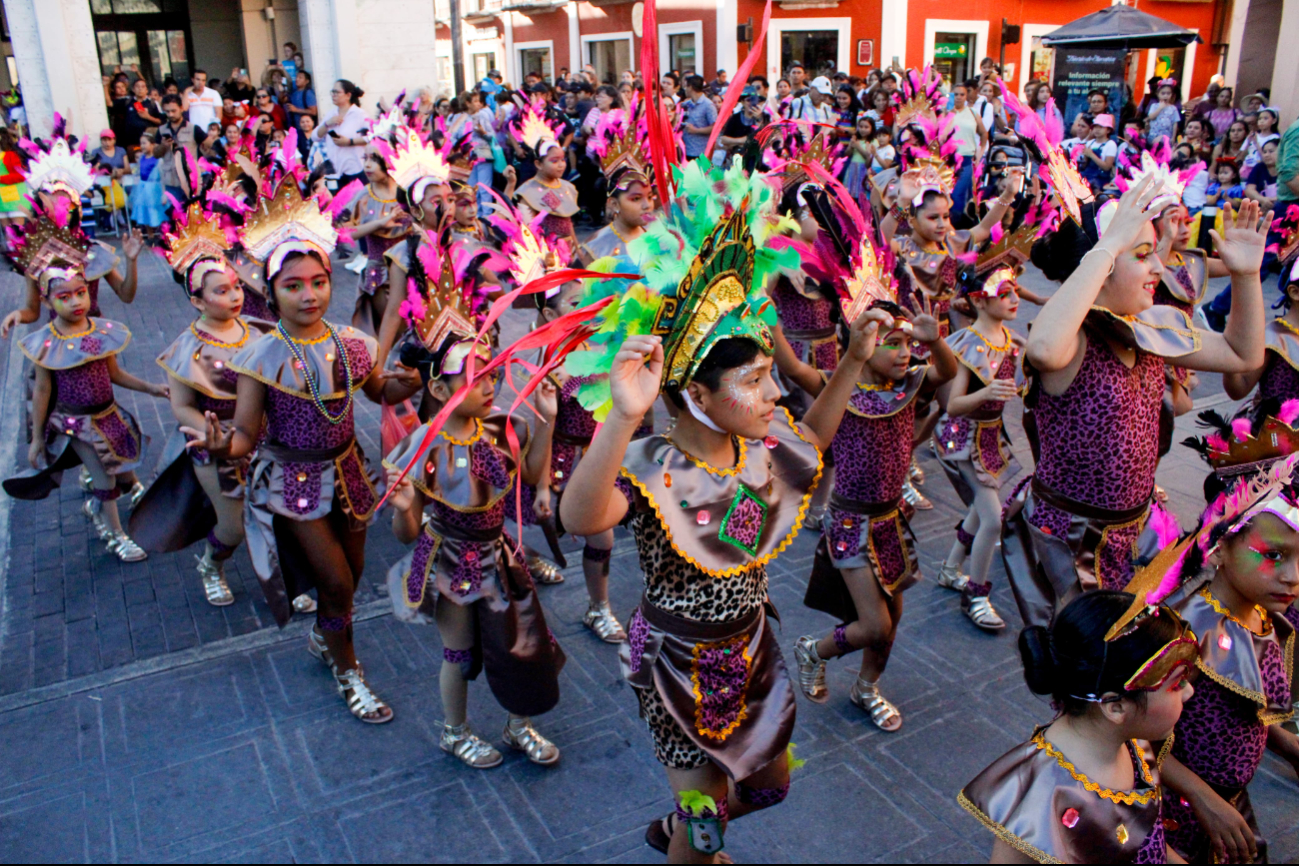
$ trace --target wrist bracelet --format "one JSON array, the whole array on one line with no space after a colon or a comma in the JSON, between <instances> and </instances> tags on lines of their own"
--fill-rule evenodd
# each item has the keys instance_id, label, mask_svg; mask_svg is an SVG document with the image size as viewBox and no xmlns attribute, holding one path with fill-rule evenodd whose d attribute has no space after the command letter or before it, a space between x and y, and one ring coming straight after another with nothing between
<instances>
[{"instance_id":1,"label":"wrist bracelet","mask_svg":"<svg viewBox=\"0 0 1299 866\"><path fill-rule=\"evenodd\" d=\"M1094 247L1083 256L1083 260L1094 253L1100 253L1109 257L1109 264L1105 274L1106 277L1113 272L1116 264L1116 258L1115 254L1108 250L1100 247Z\"/></svg>"}]
</instances>

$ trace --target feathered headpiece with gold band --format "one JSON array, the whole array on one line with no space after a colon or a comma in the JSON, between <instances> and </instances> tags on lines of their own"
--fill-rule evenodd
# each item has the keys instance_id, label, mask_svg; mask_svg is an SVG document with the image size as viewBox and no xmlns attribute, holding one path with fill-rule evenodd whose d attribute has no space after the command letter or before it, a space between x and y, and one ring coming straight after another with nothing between
<instances>
[{"instance_id":1,"label":"feathered headpiece with gold band","mask_svg":"<svg viewBox=\"0 0 1299 866\"><path fill-rule=\"evenodd\" d=\"M190 272L191 266L201 259L212 259L213 269L225 267L225 251L231 247L221 223L221 216L205 211L203 199L193 199L183 212L177 212L176 218L162 234L167 244L166 257L172 268L186 280L187 291L193 295L201 285L204 274Z\"/></svg>"},{"instance_id":2,"label":"feathered headpiece with gold band","mask_svg":"<svg viewBox=\"0 0 1299 866\"><path fill-rule=\"evenodd\" d=\"M419 130L402 125L392 133L393 145L381 139L374 139L373 146L384 158L389 172L400 188L413 194L412 186L425 178L436 184L446 183L450 175L450 167L443 151L423 136Z\"/></svg>"},{"instance_id":3,"label":"feathered headpiece with gold band","mask_svg":"<svg viewBox=\"0 0 1299 866\"><path fill-rule=\"evenodd\" d=\"M1132 605L1107 633L1106 641L1130 631L1130 624L1143 615L1153 614L1159 607L1183 582L1194 577L1225 538L1241 530L1254 518L1264 513L1271 513L1293 529L1299 530L1299 503L1295 500L1294 475L1299 463L1299 453L1293 453L1270 463L1250 462L1244 474L1236 475L1227 488L1214 499L1202 514L1195 531L1175 543L1164 548L1148 565L1139 569L1125 589L1136 597Z\"/></svg>"},{"instance_id":4,"label":"feathered headpiece with gold band","mask_svg":"<svg viewBox=\"0 0 1299 866\"><path fill-rule=\"evenodd\" d=\"M1161 138L1150 149L1141 152L1139 161L1134 161L1124 153L1120 153L1118 161L1121 170L1115 173L1115 184L1124 192L1151 176L1154 185L1159 191L1148 207L1148 210L1161 211L1170 205L1180 203L1188 183L1206 166L1201 161L1181 170L1172 169L1170 165L1172 151L1167 138Z\"/></svg>"},{"instance_id":5,"label":"feathered headpiece with gold band","mask_svg":"<svg viewBox=\"0 0 1299 866\"><path fill-rule=\"evenodd\" d=\"M268 282L278 272L289 254L313 252L320 256L325 267L329 268L329 257L338 241L338 233L328 215L314 198L303 199L294 175L290 172L280 179L271 196L261 195L253 210L247 214L239 233L240 239L248 255L265 266Z\"/></svg>"},{"instance_id":6,"label":"feathered headpiece with gold band","mask_svg":"<svg viewBox=\"0 0 1299 866\"><path fill-rule=\"evenodd\" d=\"M546 217L541 213L529 223L517 209L493 192L495 198L491 211L486 218L504 237L501 250L510 260L510 275L516 285L523 285L536 280L547 274L566 267L571 263L574 251L566 239L549 236L541 230L541 223ZM562 288L557 285L546 290L546 296L551 297Z\"/></svg>"},{"instance_id":7,"label":"feathered headpiece with gold band","mask_svg":"<svg viewBox=\"0 0 1299 866\"><path fill-rule=\"evenodd\" d=\"M958 146L954 134L954 115L948 114L938 118L933 118L922 114L913 117L907 130L910 140L900 148L906 170L902 173L902 179L911 183L918 190L910 204L918 206L922 203L925 192L932 190L950 196L954 188L956 169L962 159L957 150ZM922 137L923 141L914 140L917 134Z\"/></svg>"},{"instance_id":8,"label":"feathered headpiece with gold band","mask_svg":"<svg viewBox=\"0 0 1299 866\"><path fill-rule=\"evenodd\" d=\"M846 161L843 145L835 143L833 130L819 129L806 142L802 135L793 135L786 139L789 155L787 160L782 158L774 151L766 151L764 158L769 168L769 174L780 175L784 189L790 189L811 181L808 166L816 165L837 177ZM773 130L782 125L800 126L799 122L786 122L782 124L769 124L758 136L759 143L765 143Z\"/></svg>"},{"instance_id":9,"label":"feathered headpiece with gold band","mask_svg":"<svg viewBox=\"0 0 1299 866\"><path fill-rule=\"evenodd\" d=\"M463 273L458 273L455 263L456 248L465 246L463 242L452 241L449 248L445 248L431 235L418 245L417 252L425 277L425 286L417 286L411 277L406 301L401 304L400 311L430 353L439 357L438 374L452 374L462 372L466 358L475 345L478 332L477 316L481 299L474 294L473 281L463 279Z\"/></svg>"},{"instance_id":10,"label":"feathered headpiece with gold band","mask_svg":"<svg viewBox=\"0 0 1299 866\"><path fill-rule=\"evenodd\" d=\"M893 265L891 250L878 241L870 221L846 187L822 165L810 162L807 167L811 184L801 196L820 230L812 244L786 237L773 239L772 246L779 249L792 248L798 253L800 267L814 279L835 286L844 320L851 323L878 301L897 302L896 286L892 275Z\"/></svg>"},{"instance_id":11,"label":"feathered headpiece with gold band","mask_svg":"<svg viewBox=\"0 0 1299 866\"><path fill-rule=\"evenodd\" d=\"M652 173L645 137L647 133L642 101L634 96L631 105L625 109L617 108L604 113L595 129L590 142L591 150L600 158L602 171L610 186L610 193L625 190L632 182L639 181L649 185Z\"/></svg>"},{"instance_id":12,"label":"feathered headpiece with gold band","mask_svg":"<svg viewBox=\"0 0 1299 866\"><path fill-rule=\"evenodd\" d=\"M779 269L799 266L796 251L774 249L771 240L796 229L794 221L777 213L778 189L763 175L747 176L737 160L725 173L701 159L676 170L677 198L670 203L663 218L651 223L620 257L601 259L591 264L591 270L641 272L641 280L609 279L587 285L584 304L614 299L601 313L602 326L590 339L590 350L573 353L565 367L572 375L583 376L607 372L613 356L629 335L655 334L663 336L665 359L662 387L683 390L715 344L725 338L751 339L769 356L775 348L769 326L775 323L774 311L763 291L769 277ZM579 388L579 401L602 421L612 404L607 377L598 377Z\"/></svg>"},{"instance_id":13,"label":"feathered headpiece with gold band","mask_svg":"<svg viewBox=\"0 0 1299 866\"><path fill-rule=\"evenodd\" d=\"M38 279L41 272L49 267L63 267L84 268L92 242L77 225L61 224L49 218L39 218L28 221L20 230L10 230L9 237L13 246L13 257L18 269L31 279Z\"/></svg>"},{"instance_id":14,"label":"feathered headpiece with gold band","mask_svg":"<svg viewBox=\"0 0 1299 866\"><path fill-rule=\"evenodd\" d=\"M1080 176L1072 154L1065 154L1060 145L1064 137L1063 121L1054 106L1054 100L1049 98L1043 121L1036 112L1019 101L1008 88L1002 88L1005 104L1017 115L1020 138L1036 151L1041 164L1039 174L1058 198L1062 207L1078 226L1082 227L1081 205L1095 199L1088 183Z\"/></svg>"},{"instance_id":15,"label":"feathered headpiece with gold band","mask_svg":"<svg viewBox=\"0 0 1299 866\"><path fill-rule=\"evenodd\" d=\"M938 107L942 98L942 77L932 66L926 65L923 70L908 69L902 78L900 86L894 97L898 101L894 124L896 129L902 129L919 118L936 121Z\"/></svg>"},{"instance_id":16,"label":"feathered headpiece with gold band","mask_svg":"<svg viewBox=\"0 0 1299 866\"><path fill-rule=\"evenodd\" d=\"M65 137L57 136L50 142L48 150L37 149L30 162L25 179L31 190L50 193L63 192L76 200L93 186L93 172L91 167L82 157L81 153L74 151Z\"/></svg>"},{"instance_id":17,"label":"feathered headpiece with gold band","mask_svg":"<svg viewBox=\"0 0 1299 866\"><path fill-rule=\"evenodd\" d=\"M534 159L542 159L552 148L560 147L561 132L552 126L546 115L546 102L534 96L520 107L515 125L515 130L519 140L528 148Z\"/></svg>"},{"instance_id":18,"label":"feathered headpiece with gold band","mask_svg":"<svg viewBox=\"0 0 1299 866\"><path fill-rule=\"evenodd\" d=\"M1197 451L1220 477L1245 473L1299 451L1299 430L1294 425L1299 419L1299 400L1287 400L1279 405L1273 400L1263 402L1229 421L1213 410L1200 412L1197 425L1212 430L1207 436L1184 439L1183 444Z\"/></svg>"}]
</instances>

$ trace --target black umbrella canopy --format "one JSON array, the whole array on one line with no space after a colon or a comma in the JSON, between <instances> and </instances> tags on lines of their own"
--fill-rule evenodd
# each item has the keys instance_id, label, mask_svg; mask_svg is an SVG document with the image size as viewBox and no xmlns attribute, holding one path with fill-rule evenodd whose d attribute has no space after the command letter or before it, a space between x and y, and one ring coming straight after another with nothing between
<instances>
[{"instance_id":1,"label":"black umbrella canopy","mask_svg":"<svg viewBox=\"0 0 1299 866\"><path fill-rule=\"evenodd\" d=\"M1111 47L1129 50L1178 47L1201 41L1196 33L1173 23L1125 5L1114 5L1078 19L1043 36L1041 41L1048 46Z\"/></svg>"}]
</instances>

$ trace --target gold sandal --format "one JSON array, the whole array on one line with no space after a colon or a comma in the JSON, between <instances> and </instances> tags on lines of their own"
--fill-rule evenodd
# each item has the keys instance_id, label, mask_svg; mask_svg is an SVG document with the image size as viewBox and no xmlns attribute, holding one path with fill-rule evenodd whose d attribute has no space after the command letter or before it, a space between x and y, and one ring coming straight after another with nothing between
<instances>
[{"instance_id":1,"label":"gold sandal","mask_svg":"<svg viewBox=\"0 0 1299 866\"><path fill-rule=\"evenodd\" d=\"M565 578L561 570L554 564L540 557L529 557L527 561L527 567L534 580L540 585L553 585L563 583Z\"/></svg>"},{"instance_id":2,"label":"gold sandal","mask_svg":"<svg viewBox=\"0 0 1299 866\"><path fill-rule=\"evenodd\" d=\"M617 644L627 640L625 631L611 610L609 601L598 604L592 604L588 609L583 618L583 624L590 629L604 642Z\"/></svg>"},{"instance_id":3,"label":"gold sandal","mask_svg":"<svg viewBox=\"0 0 1299 866\"><path fill-rule=\"evenodd\" d=\"M369 724L381 724L391 721L394 715L390 707L376 696L365 681L362 668L358 664L358 668L340 673L334 672L337 687L349 710L358 720Z\"/></svg>"},{"instance_id":4,"label":"gold sandal","mask_svg":"<svg viewBox=\"0 0 1299 866\"><path fill-rule=\"evenodd\" d=\"M560 760L560 749L538 732L528 717L511 717L504 730L503 739L507 745L525 754L529 761L540 766L552 766Z\"/></svg>"},{"instance_id":5,"label":"gold sandal","mask_svg":"<svg viewBox=\"0 0 1299 866\"><path fill-rule=\"evenodd\" d=\"M235 600L223 573L223 564L211 559L211 552L207 551L197 560L197 570L202 581L206 599L210 605L221 607L233 604Z\"/></svg>"}]
</instances>

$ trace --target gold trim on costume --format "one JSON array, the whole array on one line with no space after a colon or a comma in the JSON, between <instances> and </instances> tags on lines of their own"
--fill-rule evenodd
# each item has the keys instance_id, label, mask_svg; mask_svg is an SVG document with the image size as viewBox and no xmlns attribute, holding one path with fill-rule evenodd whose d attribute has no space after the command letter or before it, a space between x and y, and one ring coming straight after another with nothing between
<instances>
[{"instance_id":1,"label":"gold trim on costume","mask_svg":"<svg viewBox=\"0 0 1299 866\"><path fill-rule=\"evenodd\" d=\"M697 643L692 647L691 676L692 690L695 700L695 729L699 735L723 743L741 724L748 717L747 689L752 676L752 658L748 648L750 636L747 632L738 637L712 642ZM732 650L738 646L742 648L742 656L745 668L745 676L735 717L721 732L703 727L703 696L699 679L699 657L701 653L710 650Z\"/></svg>"},{"instance_id":2,"label":"gold trim on costume","mask_svg":"<svg viewBox=\"0 0 1299 866\"><path fill-rule=\"evenodd\" d=\"M1207 586L1200 590L1199 594L1215 612L1243 628L1249 633L1258 637L1267 637L1272 631L1271 615L1260 605L1254 605L1255 609L1260 615L1263 625L1263 631L1256 632L1234 615L1214 597Z\"/></svg>"},{"instance_id":3,"label":"gold trim on costume","mask_svg":"<svg viewBox=\"0 0 1299 866\"><path fill-rule=\"evenodd\" d=\"M140 439L120 411L118 405L114 402L110 407L97 414L91 416L90 421L92 428L99 434L108 450L115 458L125 463L135 462L141 460L142 444ZM136 453L132 455L125 455L118 453L108 435L101 429L99 421L111 415L116 416L136 445Z\"/></svg>"},{"instance_id":4,"label":"gold trim on costume","mask_svg":"<svg viewBox=\"0 0 1299 866\"><path fill-rule=\"evenodd\" d=\"M732 477L740 473L745 467L747 456L747 448L746 441L742 438L733 434L731 437L738 452L738 456L735 466L728 468L718 468L690 454L678 445L669 435L665 433L664 438L688 460L712 475L720 477Z\"/></svg>"},{"instance_id":5,"label":"gold trim on costume","mask_svg":"<svg viewBox=\"0 0 1299 866\"><path fill-rule=\"evenodd\" d=\"M1148 507L1136 518L1127 522L1109 525L1102 530L1100 538L1093 552L1095 566L1094 571L1098 589L1105 587L1101 571L1101 552L1106 549L1110 534L1130 527L1137 526L1143 527L1150 514L1150 508ZM1139 531L1133 538L1131 546L1131 558L1135 559L1138 552L1138 543L1140 539Z\"/></svg>"},{"instance_id":6,"label":"gold trim on costume","mask_svg":"<svg viewBox=\"0 0 1299 866\"><path fill-rule=\"evenodd\" d=\"M1148 792L1117 792L1099 785L1091 780L1071 763L1046 739L1040 730L1033 737L1030 742L1055 760L1059 766L1086 789L1099 797L1120 805L1148 805L1160 796L1159 787L1155 784L1142 750L1135 740L1129 742L1140 765L1142 779L1153 786Z\"/></svg>"},{"instance_id":7,"label":"gold trim on costume","mask_svg":"<svg viewBox=\"0 0 1299 866\"><path fill-rule=\"evenodd\" d=\"M1041 863L1048 864L1059 864L1064 862L1057 859L1026 842L1006 828L992 819L980 809L961 790L958 794L957 800L958 804L973 816L1000 840L1012 848Z\"/></svg>"}]
</instances>

